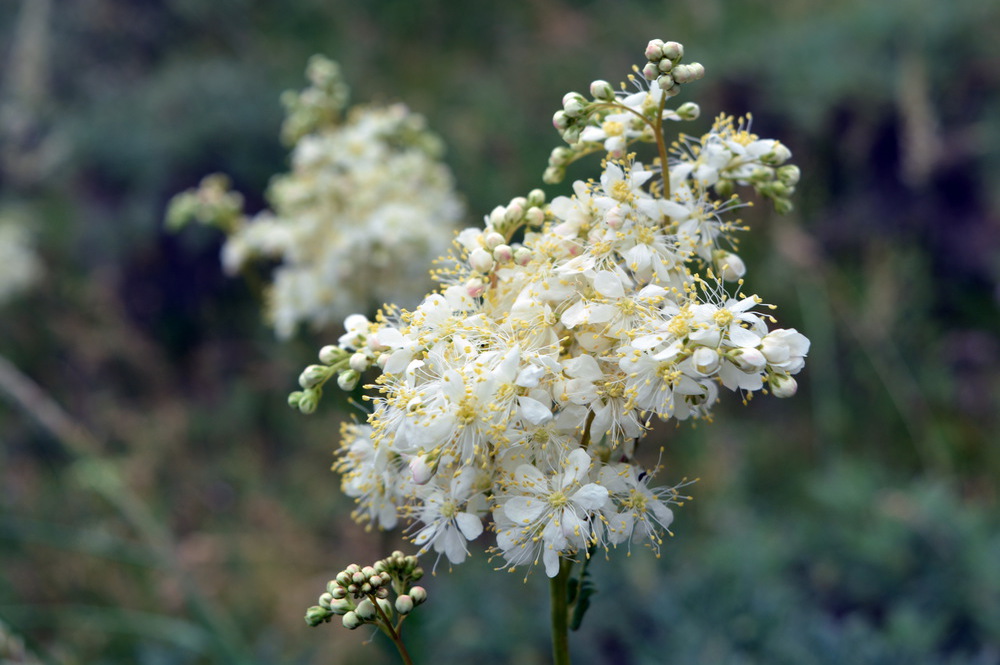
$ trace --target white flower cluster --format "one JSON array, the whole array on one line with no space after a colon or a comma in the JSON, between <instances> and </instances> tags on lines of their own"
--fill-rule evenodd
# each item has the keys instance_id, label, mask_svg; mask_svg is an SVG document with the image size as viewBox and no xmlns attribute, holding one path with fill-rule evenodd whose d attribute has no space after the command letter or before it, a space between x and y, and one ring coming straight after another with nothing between
<instances>
[{"instance_id":1,"label":"white flower cluster","mask_svg":"<svg viewBox=\"0 0 1000 665\"><path fill-rule=\"evenodd\" d=\"M452 174L440 160L441 142L425 128L425 120L400 104L385 107L356 106L344 113L348 94L336 63L316 55L306 70L313 86L282 98L289 110L282 135L292 143L291 172L273 178L267 194L272 209L249 218L242 215L242 200L221 188L219 177L205 179L200 190L177 197L168 216L175 224L194 218L214 223L229 234L223 250L223 266L232 275L255 259L279 261L268 296L268 315L280 337L288 337L302 321L319 328L354 311L367 311L389 301L416 304L428 287L426 263L445 251L464 208L454 189Z\"/></svg>"},{"instance_id":2,"label":"white flower cluster","mask_svg":"<svg viewBox=\"0 0 1000 665\"><path fill-rule=\"evenodd\" d=\"M12 216L0 222L0 305L8 302L32 286L40 277L42 273L41 263L37 255L28 230L17 218Z\"/></svg>"},{"instance_id":3,"label":"white flower cluster","mask_svg":"<svg viewBox=\"0 0 1000 665\"><path fill-rule=\"evenodd\" d=\"M408 518L414 543L459 564L491 519L498 551L509 567L542 563L548 576L556 576L561 559L642 539L657 549L672 519L673 487L650 488L651 477L633 461L635 446L652 419L708 418L722 387L747 393L767 388L778 397L792 396L810 341L793 329L772 329L757 296L727 296L722 276L740 277L745 269L737 256L719 245L741 226L720 220L739 200L717 201L711 193L719 183L748 184L768 182L789 151L775 141L763 141L722 118L704 138L677 146L670 158L645 166L623 152L633 141L654 141L663 156L662 121L678 114L665 108L659 75L630 95L609 94L607 83L594 82L595 101L569 95L563 102L581 140L602 140L607 154L599 180L573 183L573 194L547 202L538 189L490 212L483 227L460 232L450 264L436 273L442 286L412 311L388 309L371 321L359 315L348 316L340 343L322 348L319 364L306 368L289 403L307 413L314 410L325 382L335 376L341 388L352 389L367 368L380 369L368 424L346 425L338 462L345 493L357 500L357 518L387 529ZM596 130L619 118L640 117L648 126L611 145Z\"/></svg>"}]
</instances>

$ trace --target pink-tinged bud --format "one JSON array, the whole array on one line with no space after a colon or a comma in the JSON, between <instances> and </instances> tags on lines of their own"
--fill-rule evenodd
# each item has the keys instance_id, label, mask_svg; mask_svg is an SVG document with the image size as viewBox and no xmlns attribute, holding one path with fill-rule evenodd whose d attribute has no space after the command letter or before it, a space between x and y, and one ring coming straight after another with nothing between
<instances>
[{"instance_id":1,"label":"pink-tinged bud","mask_svg":"<svg viewBox=\"0 0 1000 665\"><path fill-rule=\"evenodd\" d=\"M683 57L684 50L682 44L674 41L668 41L663 44L662 49L662 56L672 60L676 60L681 57Z\"/></svg>"},{"instance_id":2,"label":"pink-tinged bud","mask_svg":"<svg viewBox=\"0 0 1000 665\"><path fill-rule=\"evenodd\" d=\"M427 592L423 587L419 586L415 586L410 589L409 595L413 601L415 605L421 604L427 600Z\"/></svg>"},{"instance_id":3,"label":"pink-tinged bud","mask_svg":"<svg viewBox=\"0 0 1000 665\"><path fill-rule=\"evenodd\" d=\"M350 611L343 615L343 623L344 627L353 630L361 626L364 622L354 611Z\"/></svg>"},{"instance_id":4,"label":"pink-tinged bud","mask_svg":"<svg viewBox=\"0 0 1000 665\"><path fill-rule=\"evenodd\" d=\"M475 278L468 281L465 286L467 295L471 298L477 298L482 296L486 289L486 286L481 279Z\"/></svg>"},{"instance_id":5,"label":"pink-tinged bud","mask_svg":"<svg viewBox=\"0 0 1000 665\"><path fill-rule=\"evenodd\" d=\"M641 71L642 75L648 81L656 79L661 73L656 62L650 62L645 65Z\"/></svg>"},{"instance_id":6,"label":"pink-tinged bud","mask_svg":"<svg viewBox=\"0 0 1000 665\"><path fill-rule=\"evenodd\" d=\"M612 229L620 229L624 223L624 218L621 206L617 205L608 210L605 216L605 223Z\"/></svg>"},{"instance_id":7,"label":"pink-tinged bud","mask_svg":"<svg viewBox=\"0 0 1000 665\"><path fill-rule=\"evenodd\" d=\"M503 244L493 249L493 257L497 263L507 263L513 260L513 250L509 245Z\"/></svg>"},{"instance_id":8,"label":"pink-tinged bud","mask_svg":"<svg viewBox=\"0 0 1000 665\"><path fill-rule=\"evenodd\" d=\"M418 485L425 485L434 475L435 469L428 461L424 455L413 457L409 463L409 468L413 478L413 482Z\"/></svg>"},{"instance_id":9,"label":"pink-tinged bud","mask_svg":"<svg viewBox=\"0 0 1000 665\"><path fill-rule=\"evenodd\" d=\"M401 615L407 615L414 609L414 603L411 596L404 594L399 596L398 596L395 602L395 610Z\"/></svg>"},{"instance_id":10,"label":"pink-tinged bud","mask_svg":"<svg viewBox=\"0 0 1000 665\"><path fill-rule=\"evenodd\" d=\"M490 225L497 228L503 224L506 212L506 208L503 206L496 206L491 212L489 216Z\"/></svg>"},{"instance_id":11,"label":"pink-tinged bud","mask_svg":"<svg viewBox=\"0 0 1000 665\"><path fill-rule=\"evenodd\" d=\"M523 217L524 213L524 209L520 202L512 202L507 208L505 214L505 221L511 223L515 222Z\"/></svg>"},{"instance_id":12,"label":"pink-tinged bud","mask_svg":"<svg viewBox=\"0 0 1000 665\"><path fill-rule=\"evenodd\" d=\"M524 247L518 247L514 253L514 260L516 264L523 267L528 265L531 261L533 257L532 251Z\"/></svg>"},{"instance_id":13,"label":"pink-tinged bud","mask_svg":"<svg viewBox=\"0 0 1000 665\"><path fill-rule=\"evenodd\" d=\"M657 67L659 71L663 73L667 73L671 71L673 67L673 63L670 59L664 58L657 63Z\"/></svg>"},{"instance_id":14,"label":"pink-tinged bud","mask_svg":"<svg viewBox=\"0 0 1000 665\"><path fill-rule=\"evenodd\" d=\"M664 57L663 50L664 43L663 40L658 39L654 39L648 42L645 52L645 57L651 61L656 61Z\"/></svg>"}]
</instances>

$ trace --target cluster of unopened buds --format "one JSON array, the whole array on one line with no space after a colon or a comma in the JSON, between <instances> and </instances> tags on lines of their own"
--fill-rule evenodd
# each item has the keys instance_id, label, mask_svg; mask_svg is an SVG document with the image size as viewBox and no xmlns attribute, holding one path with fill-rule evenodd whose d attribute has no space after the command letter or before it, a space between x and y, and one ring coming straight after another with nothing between
<instances>
[{"instance_id":1,"label":"cluster of unopened buds","mask_svg":"<svg viewBox=\"0 0 1000 665\"><path fill-rule=\"evenodd\" d=\"M403 619L428 598L425 588L412 585L423 576L423 570L419 567L416 557L395 550L392 555L369 566L350 565L328 582L326 590L318 599L318 605L309 607L304 620L312 627L330 621L334 615L342 616L343 625L352 630L366 624L374 624L384 631L398 635Z\"/></svg>"}]
</instances>

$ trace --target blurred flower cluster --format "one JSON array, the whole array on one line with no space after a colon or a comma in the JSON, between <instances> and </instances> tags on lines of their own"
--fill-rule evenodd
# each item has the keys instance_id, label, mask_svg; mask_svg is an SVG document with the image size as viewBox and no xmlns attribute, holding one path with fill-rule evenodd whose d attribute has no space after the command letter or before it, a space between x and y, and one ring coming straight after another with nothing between
<instances>
[{"instance_id":1,"label":"blurred flower cluster","mask_svg":"<svg viewBox=\"0 0 1000 665\"><path fill-rule=\"evenodd\" d=\"M29 229L16 214L5 214L0 219L0 305L4 304L31 287L42 276L42 265L34 246Z\"/></svg>"},{"instance_id":2,"label":"blurred flower cluster","mask_svg":"<svg viewBox=\"0 0 1000 665\"><path fill-rule=\"evenodd\" d=\"M698 63L682 64L683 46L654 39L645 50L648 63L617 92L604 80L591 84L591 98L570 92L552 121L569 146L556 149L544 179L558 182L567 163L595 151L605 155L597 180L574 182L571 195L548 201L539 189L492 210L482 227L462 230L451 253L433 273L441 286L413 310L385 307L372 321L357 313L347 318L340 343L322 348L319 363L305 368L289 403L306 413L314 412L326 381L335 377L341 389L354 389L367 369L379 369L367 424L346 424L336 469L342 473L344 491L357 500L356 518L389 529L405 518L414 544L458 564L468 556L468 542L482 535L490 516L496 535L494 550L509 568L542 564L549 578L558 574L561 560L639 540L658 550L678 496L675 488L650 486L653 475L636 464L634 451L653 420L709 419L722 387L744 395L764 389L782 398L794 394L810 341L793 329L776 328L760 296L742 293L745 266L735 250L734 234L745 226L724 216L745 205L734 191L749 186L784 209L799 177L787 147L752 134L747 123L721 116L703 138L684 138L668 150L662 124L699 116L696 104L667 109L667 100L705 71ZM639 142L656 144L656 157L644 164L628 149Z\"/></svg>"},{"instance_id":3,"label":"blurred flower cluster","mask_svg":"<svg viewBox=\"0 0 1000 665\"><path fill-rule=\"evenodd\" d=\"M267 297L267 314L280 337L289 337L301 322L320 328L355 311L367 311L386 302L416 303L427 289L426 263L446 250L464 207L454 190L453 176L441 160L442 142L428 130L424 119L401 105L348 107L348 89L335 62L315 55L306 69L311 86L298 93L287 92L282 99L287 111L281 137L291 145L291 172L274 177L266 193L272 208L249 218L244 214L242 196L229 190L229 180L217 174L206 178L198 189L175 196L167 213L168 224L176 229L193 220L218 227L228 235L221 258L228 273L237 273L255 259L278 262Z\"/></svg>"}]
</instances>

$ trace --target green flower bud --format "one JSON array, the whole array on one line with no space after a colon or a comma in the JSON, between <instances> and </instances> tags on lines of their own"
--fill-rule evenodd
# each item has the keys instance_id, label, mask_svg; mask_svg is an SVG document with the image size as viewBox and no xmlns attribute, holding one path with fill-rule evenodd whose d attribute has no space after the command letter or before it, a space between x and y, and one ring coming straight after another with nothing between
<instances>
[{"instance_id":1,"label":"green flower bud","mask_svg":"<svg viewBox=\"0 0 1000 665\"><path fill-rule=\"evenodd\" d=\"M371 620L375 618L377 614L375 607L371 600L365 597L357 606L354 612L361 620Z\"/></svg>"},{"instance_id":2,"label":"green flower bud","mask_svg":"<svg viewBox=\"0 0 1000 665\"><path fill-rule=\"evenodd\" d=\"M301 413L308 415L315 412L322 393L321 389L318 387L302 392L296 405Z\"/></svg>"},{"instance_id":3,"label":"green flower bud","mask_svg":"<svg viewBox=\"0 0 1000 665\"><path fill-rule=\"evenodd\" d=\"M565 169L554 166L550 166L544 170L542 178L544 183L549 184L556 184L562 182L565 176Z\"/></svg>"},{"instance_id":4,"label":"green flower bud","mask_svg":"<svg viewBox=\"0 0 1000 665\"><path fill-rule=\"evenodd\" d=\"M336 584L331 591L329 591L333 599L337 600L346 598L348 594L346 589Z\"/></svg>"},{"instance_id":5,"label":"green flower bud","mask_svg":"<svg viewBox=\"0 0 1000 665\"><path fill-rule=\"evenodd\" d=\"M662 74L656 79L658 87L662 90L665 91L669 90L675 83L674 77L669 74Z\"/></svg>"},{"instance_id":6,"label":"green flower bud","mask_svg":"<svg viewBox=\"0 0 1000 665\"><path fill-rule=\"evenodd\" d=\"M330 365L335 363L342 359L347 354L346 350L340 348L332 345L327 345L322 347L319 353L319 360L325 364Z\"/></svg>"},{"instance_id":7,"label":"green flower bud","mask_svg":"<svg viewBox=\"0 0 1000 665\"><path fill-rule=\"evenodd\" d=\"M351 573L347 571L341 571L336 577L336 581L341 587L345 587L352 582Z\"/></svg>"},{"instance_id":8,"label":"green flower bud","mask_svg":"<svg viewBox=\"0 0 1000 665\"><path fill-rule=\"evenodd\" d=\"M351 630L356 629L364 623L362 619L353 610L343 615L343 626Z\"/></svg>"},{"instance_id":9,"label":"green flower bud","mask_svg":"<svg viewBox=\"0 0 1000 665\"><path fill-rule=\"evenodd\" d=\"M414 603L412 599L409 595L404 594L397 597L395 604L396 611L401 615L407 615L414 609Z\"/></svg>"},{"instance_id":10,"label":"green flower bud","mask_svg":"<svg viewBox=\"0 0 1000 665\"><path fill-rule=\"evenodd\" d=\"M786 214L791 212L794 208L794 207L790 199L784 198L779 199L775 199L774 204L775 210L780 214Z\"/></svg>"},{"instance_id":11,"label":"green flower bud","mask_svg":"<svg viewBox=\"0 0 1000 665\"><path fill-rule=\"evenodd\" d=\"M544 190L536 189L531 190L527 197L527 205L530 207L537 207L541 206L545 203L546 197Z\"/></svg>"},{"instance_id":12,"label":"green flower bud","mask_svg":"<svg viewBox=\"0 0 1000 665\"><path fill-rule=\"evenodd\" d=\"M780 182L789 187L795 187L798 183L801 175L799 167L792 164L779 167L777 170L777 176Z\"/></svg>"},{"instance_id":13,"label":"green flower bud","mask_svg":"<svg viewBox=\"0 0 1000 665\"><path fill-rule=\"evenodd\" d=\"M378 599L377 601L380 608L385 616L391 618L394 612L393 610L393 606L388 600L384 599Z\"/></svg>"},{"instance_id":14,"label":"green flower bud","mask_svg":"<svg viewBox=\"0 0 1000 665\"><path fill-rule=\"evenodd\" d=\"M337 381L339 387L345 391L352 391L357 384L360 378L360 373L352 369L339 373Z\"/></svg>"},{"instance_id":15,"label":"green flower bud","mask_svg":"<svg viewBox=\"0 0 1000 665\"><path fill-rule=\"evenodd\" d=\"M321 365L310 365L300 374L299 383L303 389L307 390L323 383L328 379L330 372L329 368Z\"/></svg>"},{"instance_id":16,"label":"green flower bud","mask_svg":"<svg viewBox=\"0 0 1000 665\"><path fill-rule=\"evenodd\" d=\"M787 398L793 396L797 391L797 382L793 377L786 375L771 375L768 378L772 393L775 397L782 398Z\"/></svg>"},{"instance_id":17,"label":"green flower bud","mask_svg":"<svg viewBox=\"0 0 1000 665\"><path fill-rule=\"evenodd\" d=\"M664 58L656 63L658 70L662 73L666 73L670 72L673 68L674 64L669 58Z\"/></svg>"},{"instance_id":18,"label":"green flower bud","mask_svg":"<svg viewBox=\"0 0 1000 665\"><path fill-rule=\"evenodd\" d=\"M586 99L578 93L572 92L566 94L563 98L563 110L568 117L573 118L579 117L585 110L587 103Z\"/></svg>"},{"instance_id":19,"label":"green flower bud","mask_svg":"<svg viewBox=\"0 0 1000 665\"><path fill-rule=\"evenodd\" d=\"M305 620L308 625L312 627L318 626L320 624L329 621L333 614L328 609L318 606L309 607L305 615Z\"/></svg>"},{"instance_id":20,"label":"green flower bud","mask_svg":"<svg viewBox=\"0 0 1000 665\"><path fill-rule=\"evenodd\" d=\"M700 115L700 109L699 105L693 102L687 102L676 109L676 113L684 120L696 120Z\"/></svg>"},{"instance_id":21,"label":"green flower bud","mask_svg":"<svg viewBox=\"0 0 1000 665\"><path fill-rule=\"evenodd\" d=\"M327 608L329 608L330 604L334 597L329 592L325 592L319 597L318 601L320 606Z\"/></svg>"},{"instance_id":22,"label":"green flower bud","mask_svg":"<svg viewBox=\"0 0 1000 665\"><path fill-rule=\"evenodd\" d=\"M350 599L344 598L339 599L334 599L330 604L330 611L335 614L339 615L343 615L354 609L354 604Z\"/></svg>"},{"instance_id":23,"label":"green flower bud","mask_svg":"<svg viewBox=\"0 0 1000 665\"><path fill-rule=\"evenodd\" d=\"M288 395L288 405L292 408L299 408L299 402L303 394L301 391L294 391Z\"/></svg>"}]
</instances>

